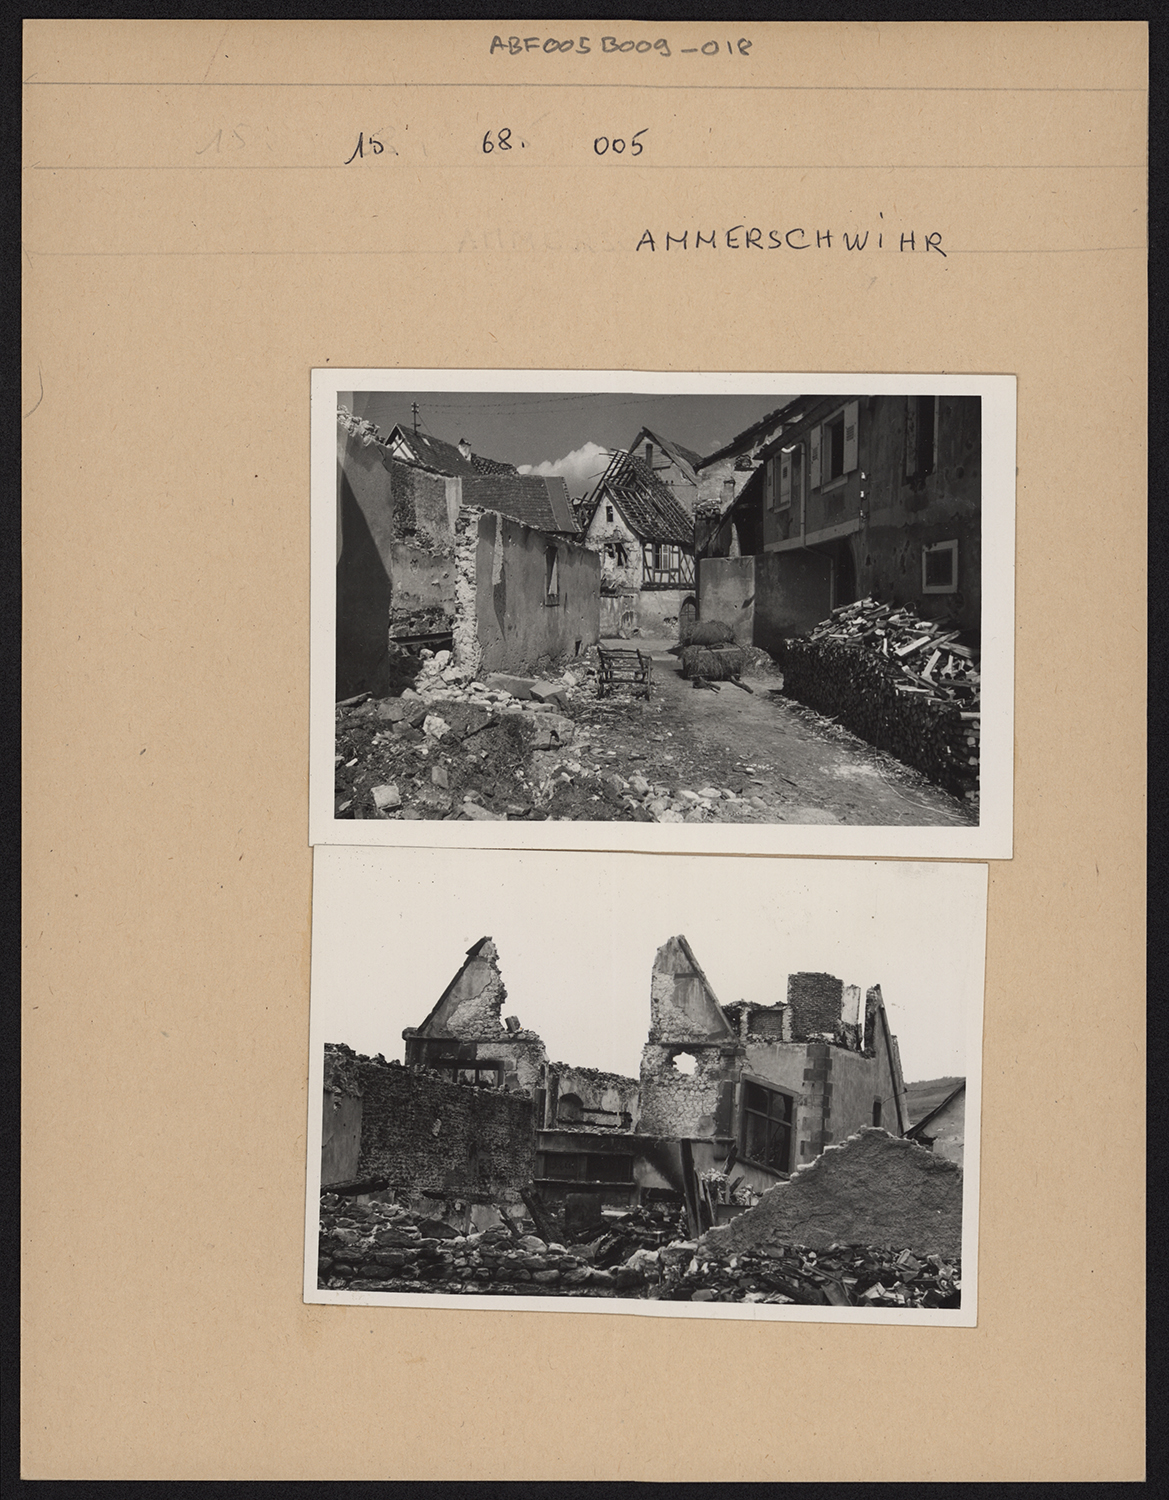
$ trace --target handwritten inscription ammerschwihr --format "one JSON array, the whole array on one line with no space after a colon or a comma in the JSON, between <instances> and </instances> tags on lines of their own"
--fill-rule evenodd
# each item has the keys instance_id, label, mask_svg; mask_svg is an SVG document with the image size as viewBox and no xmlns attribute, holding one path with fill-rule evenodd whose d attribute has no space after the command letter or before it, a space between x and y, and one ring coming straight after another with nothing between
<instances>
[{"instance_id":1,"label":"handwritten inscription ammerschwihr","mask_svg":"<svg viewBox=\"0 0 1169 1500\"><path fill-rule=\"evenodd\" d=\"M739 224L728 229L684 230L676 234L669 231L655 235L649 228L645 229L635 247L637 251L692 251L723 248L730 250L825 249L842 248L851 252L873 249L884 250L884 227L874 233L868 230L834 234L832 230L809 230L799 227L786 230L766 229ZM890 231L890 248L902 252L933 251L945 258L947 253L941 247L942 234L936 230L922 234L911 230L898 235Z\"/></svg>"}]
</instances>

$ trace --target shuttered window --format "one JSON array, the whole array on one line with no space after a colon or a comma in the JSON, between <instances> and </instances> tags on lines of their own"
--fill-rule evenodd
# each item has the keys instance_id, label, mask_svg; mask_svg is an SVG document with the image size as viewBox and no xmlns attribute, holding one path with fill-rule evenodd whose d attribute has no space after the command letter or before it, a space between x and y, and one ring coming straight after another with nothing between
<instances>
[{"instance_id":1,"label":"shuttered window","mask_svg":"<svg viewBox=\"0 0 1169 1500\"><path fill-rule=\"evenodd\" d=\"M859 401L851 401L812 432L810 439L810 483L812 488L823 488L857 469L859 462Z\"/></svg>"}]
</instances>

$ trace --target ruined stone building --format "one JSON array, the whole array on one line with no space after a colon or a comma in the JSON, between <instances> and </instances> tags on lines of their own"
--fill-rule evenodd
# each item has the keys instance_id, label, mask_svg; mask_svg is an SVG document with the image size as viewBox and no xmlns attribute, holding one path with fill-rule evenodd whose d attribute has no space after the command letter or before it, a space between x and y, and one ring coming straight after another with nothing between
<instances>
[{"instance_id":1,"label":"ruined stone building","mask_svg":"<svg viewBox=\"0 0 1169 1500\"><path fill-rule=\"evenodd\" d=\"M456 669L471 677L487 671L538 671L570 659L599 638L600 560L582 542L563 479L519 474L513 466L475 454L467 443L454 444L396 427L387 439L343 408L338 412L336 652L337 698L367 690L382 695L391 645L451 648Z\"/></svg>"},{"instance_id":2,"label":"ruined stone building","mask_svg":"<svg viewBox=\"0 0 1169 1500\"><path fill-rule=\"evenodd\" d=\"M646 1201L692 1202L696 1176L725 1182L728 1207L733 1183L740 1206L860 1129L875 1124L900 1137L908 1125L897 1042L889 1030L879 985L864 992L827 974L794 973L774 1005L720 1004L684 936L675 936L658 949L651 978L650 1023L638 1079L549 1061L542 1038L502 1011L507 997L495 946L486 936L471 948L457 974L420 1025L405 1029L405 1065L357 1057L342 1046L326 1049L322 1182L378 1175L402 1189L477 1202L535 1185L546 1202L618 1207Z\"/></svg>"}]
</instances>

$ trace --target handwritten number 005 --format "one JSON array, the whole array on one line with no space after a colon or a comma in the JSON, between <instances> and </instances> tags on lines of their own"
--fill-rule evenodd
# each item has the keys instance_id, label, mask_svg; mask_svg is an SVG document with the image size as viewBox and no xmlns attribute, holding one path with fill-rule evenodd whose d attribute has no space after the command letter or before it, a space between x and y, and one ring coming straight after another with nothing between
<instances>
[{"instance_id":1,"label":"handwritten number 005","mask_svg":"<svg viewBox=\"0 0 1169 1500\"><path fill-rule=\"evenodd\" d=\"M603 155L610 149L616 154L621 154L625 151L626 143L623 138L614 138L610 139L601 135L594 140L594 150L597 155ZM647 132L648 126L635 133L630 142L630 154L636 156L642 154L644 147L638 138Z\"/></svg>"}]
</instances>

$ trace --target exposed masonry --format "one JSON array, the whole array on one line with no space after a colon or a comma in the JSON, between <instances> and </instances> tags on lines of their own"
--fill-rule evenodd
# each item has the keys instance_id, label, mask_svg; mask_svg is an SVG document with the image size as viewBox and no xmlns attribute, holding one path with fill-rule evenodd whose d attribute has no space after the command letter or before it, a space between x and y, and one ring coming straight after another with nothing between
<instances>
[{"instance_id":1,"label":"exposed masonry","mask_svg":"<svg viewBox=\"0 0 1169 1500\"><path fill-rule=\"evenodd\" d=\"M595 1130L633 1131L638 1128L640 1113L639 1085L636 1079L595 1069L575 1067L555 1061L547 1067L545 1128L569 1129L580 1127Z\"/></svg>"},{"instance_id":2,"label":"exposed masonry","mask_svg":"<svg viewBox=\"0 0 1169 1500\"><path fill-rule=\"evenodd\" d=\"M392 1188L431 1192L501 1193L532 1176L534 1157L533 1101L522 1094L452 1082L427 1072L414 1072L398 1063L364 1057L340 1046L326 1047L326 1064L359 1082L363 1099L357 1177L386 1177Z\"/></svg>"},{"instance_id":3,"label":"exposed masonry","mask_svg":"<svg viewBox=\"0 0 1169 1500\"><path fill-rule=\"evenodd\" d=\"M791 974L782 1002L721 1004L684 937L678 934L657 950L650 986L650 1026L637 1078L549 1061L541 1037L504 1013L507 995L494 942L487 936L469 949L461 967L421 1025L405 1029L406 1066L364 1061L359 1071L345 1065L343 1047L326 1062L326 1090L358 1089L368 1122L361 1126L361 1168L428 1191L467 1190L489 1182L494 1190L519 1190L531 1177L535 1149L556 1152L558 1180L586 1184L599 1171L597 1154L623 1150L632 1161L625 1182L677 1191L686 1151L704 1171L730 1162L752 1193L762 1192L861 1127L876 1122L899 1133L905 1127L900 1066L878 985L862 993L828 973ZM437 1170L426 1164L445 1125L436 1128L434 1107L445 1089L458 1099ZM334 1171L351 1144L348 1117L338 1117L331 1158ZM502 1146L504 1128L520 1131L528 1144L510 1154ZM486 1159L466 1154L481 1127ZM509 1099L500 1115L475 1099ZM571 1151L582 1153L571 1171Z\"/></svg>"},{"instance_id":4,"label":"exposed masonry","mask_svg":"<svg viewBox=\"0 0 1169 1500\"><path fill-rule=\"evenodd\" d=\"M477 614L477 560L479 521L483 512L473 507L463 507L457 517L454 534L455 610L452 622L454 664L472 676L478 674L482 664L482 648L478 637ZM496 566L502 572L502 529L497 527L497 548L500 554L493 562L493 577Z\"/></svg>"}]
</instances>

